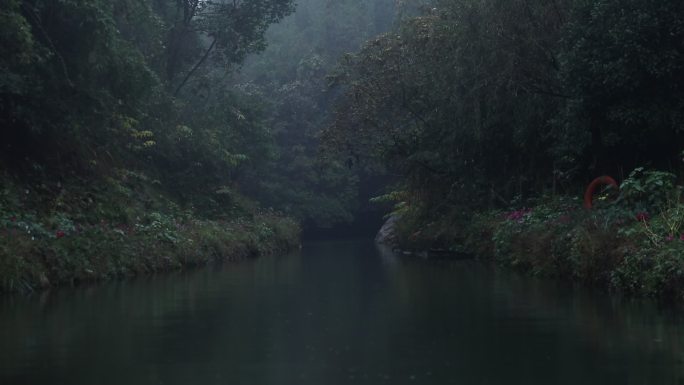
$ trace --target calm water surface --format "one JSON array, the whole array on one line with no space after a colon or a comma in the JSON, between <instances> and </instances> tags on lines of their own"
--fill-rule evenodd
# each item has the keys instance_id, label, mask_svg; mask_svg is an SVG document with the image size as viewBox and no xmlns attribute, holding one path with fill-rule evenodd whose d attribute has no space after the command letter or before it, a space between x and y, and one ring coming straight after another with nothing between
<instances>
[{"instance_id":1,"label":"calm water surface","mask_svg":"<svg viewBox=\"0 0 684 385\"><path fill-rule=\"evenodd\" d=\"M680 313L664 310L647 301L622 301L597 292L582 291L497 270L475 262L437 262L398 258L378 252L370 242L313 242L294 255L266 258L192 272L75 289L65 289L28 297L0 297L0 384L243 384L247 385L424 384L684 384L684 318Z\"/></svg>"}]
</instances>

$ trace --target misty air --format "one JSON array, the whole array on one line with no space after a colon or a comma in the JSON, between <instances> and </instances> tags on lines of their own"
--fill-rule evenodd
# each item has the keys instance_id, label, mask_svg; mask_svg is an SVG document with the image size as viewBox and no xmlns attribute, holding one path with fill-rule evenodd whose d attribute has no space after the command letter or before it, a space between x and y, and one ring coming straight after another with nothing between
<instances>
[{"instance_id":1,"label":"misty air","mask_svg":"<svg viewBox=\"0 0 684 385\"><path fill-rule=\"evenodd\" d=\"M677 0L0 0L0 385L352 385L500 385L683 384L684 375L684 2Z\"/></svg>"}]
</instances>

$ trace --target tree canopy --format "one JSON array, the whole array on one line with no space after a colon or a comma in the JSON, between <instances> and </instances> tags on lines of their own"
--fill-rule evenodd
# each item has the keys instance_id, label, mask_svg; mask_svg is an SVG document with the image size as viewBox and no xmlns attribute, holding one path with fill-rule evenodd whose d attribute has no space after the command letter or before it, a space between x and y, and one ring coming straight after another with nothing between
<instances>
[{"instance_id":1,"label":"tree canopy","mask_svg":"<svg viewBox=\"0 0 684 385\"><path fill-rule=\"evenodd\" d=\"M325 136L327 148L342 150L389 166L402 175L402 184L410 196L438 211L443 204L477 207L500 204L519 196L528 196L547 191L575 191L593 177L605 173L621 175L640 164L671 168L678 164L682 144L682 76L684 72L684 7L678 1L556 0L539 2L490 0L435 1L418 16L406 19L398 29L370 40L359 53L347 56L333 80L347 91Z\"/></svg>"}]
</instances>

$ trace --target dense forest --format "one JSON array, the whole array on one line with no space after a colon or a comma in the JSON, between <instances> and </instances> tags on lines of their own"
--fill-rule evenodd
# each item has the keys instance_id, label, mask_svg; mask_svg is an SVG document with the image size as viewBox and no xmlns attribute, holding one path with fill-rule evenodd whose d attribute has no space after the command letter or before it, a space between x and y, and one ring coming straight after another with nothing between
<instances>
[{"instance_id":1,"label":"dense forest","mask_svg":"<svg viewBox=\"0 0 684 385\"><path fill-rule=\"evenodd\" d=\"M351 222L370 205L358 195L360 173L348 166L344 157L318 157L319 135L340 92L329 88L326 77L343 53L357 51L366 40L390 29L397 11L394 1L338 1L246 0L242 1L146 0L44 2L46 1L3 1L0 16L0 123L3 127L0 154L0 238L0 289L12 291L173 269L219 260L285 251L298 245L302 225L307 233Z\"/></svg>"},{"instance_id":2,"label":"dense forest","mask_svg":"<svg viewBox=\"0 0 684 385\"><path fill-rule=\"evenodd\" d=\"M2 0L0 10L0 289L29 291L40 286L117 277L287 250L298 246L301 229L312 233L344 224L353 229L372 222L372 210L388 211L396 233L391 246L427 255L434 253L475 255L538 274L568 278L639 294L681 296L684 292L684 210L679 183L684 163L684 3L673 0L431 0L299 0L63 0ZM591 210L582 208L581 197L588 183L605 174L618 180L621 187L598 192Z\"/></svg>"},{"instance_id":3,"label":"dense forest","mask_svg":"<svg viewBox=\"0 0 684 385\"><path fill-rule=\"evenodd\" d=\"M402 20L394 30L371 40L357 53L346 57L330 80L345 87L345 97L336 105L335 118L324 134L324 146L382 166L398 177L393 188L374 200L393 203L398 239L393 241L405 249L460 252L486 257L531 273L575 279L629 292L681 297L683 293L684 211L680 184L684 145L684 3L677 1L623 0L553 0L534 2L519 0L435 1L416 16ZM592 179L608 175L622 182L618 193L616 182L596 197L588 196L582 210L581 195Z\"/></svg>"}]
</instances>

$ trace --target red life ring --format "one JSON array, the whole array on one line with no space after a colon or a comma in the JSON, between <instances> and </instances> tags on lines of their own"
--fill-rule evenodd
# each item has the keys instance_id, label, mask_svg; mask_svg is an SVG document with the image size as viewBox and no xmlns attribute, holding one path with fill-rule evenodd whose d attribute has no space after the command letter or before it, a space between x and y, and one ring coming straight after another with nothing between
<instances>
[{"instance_id":1,"label":"red life ring","mask_svg":"<svg viewBox=\"0 0 684 385\"><path fill-rule=\"evenodd\" d=\"M591 209L593 205L593 196L595 191L597 187L605 185L614 186L617 190L619 187L616 181L612 177L608 176L602 176L593 180L589 185L585 192L584 197L584 208Z\"/></svg>"}]
</instances>

